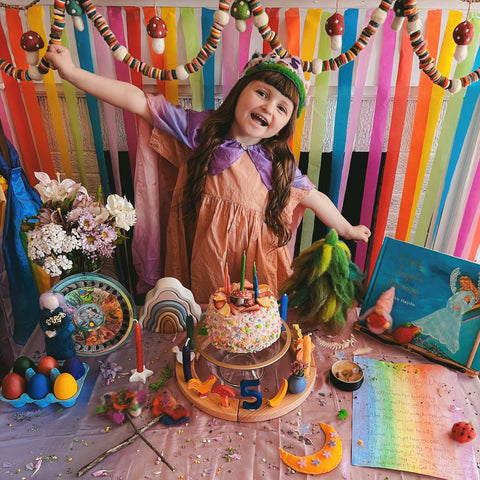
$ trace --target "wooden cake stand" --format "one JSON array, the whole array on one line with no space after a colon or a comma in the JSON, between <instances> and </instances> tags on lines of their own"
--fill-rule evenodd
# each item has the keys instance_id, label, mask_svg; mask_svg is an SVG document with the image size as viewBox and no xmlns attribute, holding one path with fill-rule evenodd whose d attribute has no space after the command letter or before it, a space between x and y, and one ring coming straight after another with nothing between
<instances>
[{"instance_id":1,"label":"wooden cake stand","mask_svg":"<svg viewBox=\"0 0 480 480\"><path fill-rule=\"evenodd\" d=\"M261 378L260 384L256 388L262 395L262 402L259 408L255 409L244 408L244 401L250 402L252 397L240 396L240 389L232 387L236 396L228 399L228 405L224 406L220 394L209 391L201 395L198 390L189 387L185 379L182 365L177 359L176 366L177 382L184 396L193 404L201 410L208 414L225 420L243 422L257 422L264 421L282 416L301 405L311 392L316 378L316 369L313 363L313 358L306 387L303 392L296 394L288 392L277 406L271 406L268 400L275 397L283 382L282 377L288 378L290 371L290 364L293 357L286 355L291 346L291 333L289 327L284 322L284 328L278 341L263 351L255 354L237 354L233 364L224 362L226 356L231 360L228 352L212 345L207 335L201 335L202 324L195 328L194 339L197 354L191 365L192 376L204 382L206 391L209 380L212 387L217 378L211 378L215 369L219 370L221 377L229 378L228 371L232 372L231 378ZM222 375L222 371L228 374Z\"/></svg>"}]
</instances>

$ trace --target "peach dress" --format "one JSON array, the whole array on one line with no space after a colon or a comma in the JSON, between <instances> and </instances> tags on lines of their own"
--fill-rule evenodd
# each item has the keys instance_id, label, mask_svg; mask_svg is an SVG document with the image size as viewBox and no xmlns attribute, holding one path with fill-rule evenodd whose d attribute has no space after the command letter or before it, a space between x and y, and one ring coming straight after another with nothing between
<instances>
[{"instance_id":1,"label":"peach dress","mask_svg":"<svg viewBox=\"0 0 480 480\"><path fill-rule=\"evenodd\" d=\"M197 302L201 304L207 303L210 295L220 286L224 284L226 264L232 282L240 282L242 257L246 253L246 279L252 281L253 262L255 261L259 283L269 283L275 295L280 286L291 273L291 251L292 245L276 248L276 237L263 221L269 190L248 152L239 150L236 154L239 158L218 174L208 174L196 226L185 224L181 209L181 201L187 176L187 162L190 150L185 144L193 141L173 130L167 133L164 124L155 119L155 124L163 128L154 128L149 145L160 155L163 172L167 171L166 188L172 192L165 241L164 276L176 277L183 285L191 290ZM304 210L298 205L314 186L306 177L299 175L295 182L303 188L293 186L289 203L283 215L295 232ZM179 107L172 107L177 115ZM149 98L151 109L153 99ZM160 111L165 105L163 99Z\"/></svg>"}]
</instances>

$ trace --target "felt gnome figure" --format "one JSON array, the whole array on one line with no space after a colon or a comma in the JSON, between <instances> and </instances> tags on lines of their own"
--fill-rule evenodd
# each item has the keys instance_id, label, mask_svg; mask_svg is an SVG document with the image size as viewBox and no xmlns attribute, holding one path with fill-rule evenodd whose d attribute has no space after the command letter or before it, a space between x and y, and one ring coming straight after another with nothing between
<instances>
[{"instance_id":1,"label":"felt gnome figure","mask_svg":"<svg viewBox=\"0 0 480 480\"><path fill-rule=\"evenodd\" d=\"M367 318L367 327L373 334L382 334L392 326L392 318L390 314L393 307L395 294L395 287L391 287L391 288L382 293L378 299L374 307L368 310L362 315L362 319Z\"/></svg>"},{"instance_id":2,"label":"felt gnome figure","mask_svg":"<svg viewBox=\"0 0 480 480\"><path fill-rule=\"evenodd\" d=\"M67 359L76 355L76 353L72 337L73 325L72 320L72 316L66 312L61 305L63 298L60 294L49 292L44 292L39 299L41 309L39 322L41 328L45 335L45 345L47 355L59 360Z\"/></svg>"}]
</instances>

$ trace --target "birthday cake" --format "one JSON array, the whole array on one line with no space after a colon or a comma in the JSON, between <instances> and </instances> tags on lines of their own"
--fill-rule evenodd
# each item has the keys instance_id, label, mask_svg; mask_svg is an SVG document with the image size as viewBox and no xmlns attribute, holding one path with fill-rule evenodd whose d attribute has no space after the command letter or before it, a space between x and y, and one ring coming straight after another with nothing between
<instances>
[{"instance_id":1,"label":"birthday cake","mask_svg":"<svg viewBox=\"0 0 480 480\"><path fill-rule=\"evenodd\" d=\"M282 323L277 302L268 285L258 285L258 296L249 282L245 281L243 290L240 289L240 284L233 283L230 288L230 292L226 292L224 287L220 288L211 295L206 313L205 323L210 340L216 347L237 353L251 353L260 351L268 347L278 340L281 332Z\"/></svg>"}]
</instances>

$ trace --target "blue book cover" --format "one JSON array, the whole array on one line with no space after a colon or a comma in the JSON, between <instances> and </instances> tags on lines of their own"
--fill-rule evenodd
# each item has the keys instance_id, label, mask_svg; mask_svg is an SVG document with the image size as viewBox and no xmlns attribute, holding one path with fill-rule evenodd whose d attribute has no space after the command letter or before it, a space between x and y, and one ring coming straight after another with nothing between
<instances>
[{"instance_id":1,"label":"blue book cover","mask_svg":"<svg viewBox=\"0 0 480 480\"><path fill-rule=\"evenodd\" d=\"M389 328L383 333L375 332L382 340L395 342L393 334L397 327L407 324L412 324L419 329L418 334L405 346L411 350L420 353L433 360L454 367L459 366L458 370L476 374L480 369L480 354L477 350L480 339L480 265L463 259L387 237L384 241L371 278L357 324L365 330L368 326L365 316L372 311L381 295L394 286L394 297Z\"/></svg>"}]
</instances>

